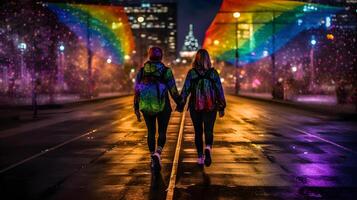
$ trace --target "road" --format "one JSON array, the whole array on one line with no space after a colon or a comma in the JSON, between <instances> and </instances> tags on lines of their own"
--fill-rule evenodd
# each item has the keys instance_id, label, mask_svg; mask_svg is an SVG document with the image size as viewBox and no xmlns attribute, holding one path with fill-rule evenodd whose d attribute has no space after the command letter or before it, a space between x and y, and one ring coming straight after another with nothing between
<instances>
[{"instance_id":1,"label":"road","mask_svg":"<svg viewBox=\"0 0 357 200\"><path fill-rule=\"evenodd\" d=\"M132 96L85 105L58 113L50 119L32 123L0 132L0 199L9 199L275 199L355 199L357 195L357 126L355 121L314 113L280 105L246 99L227 95L228 104L225 117L218 119L215 128L213 155L213 164L203 170L196 165L196 155L193 139L193 128L188 111L184 115L174 111L170 120L167 136L167 141L162 158L163 168L160 174L151 174L149 167L150 161L146 143L146 131L144 123L137 122L132 110Z\"/></svg>"}]
</instances>

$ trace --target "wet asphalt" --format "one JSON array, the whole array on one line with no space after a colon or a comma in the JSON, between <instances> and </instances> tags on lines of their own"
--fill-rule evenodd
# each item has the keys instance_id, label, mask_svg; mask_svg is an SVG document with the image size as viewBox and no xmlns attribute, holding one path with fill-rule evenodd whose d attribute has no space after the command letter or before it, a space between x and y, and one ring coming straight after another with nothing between
<instances>
[{"instance_id":1,"label":"wet asphalt","mask_svg":"<svg viewBox=\"0 0 357 200\"><path fill-rule=\"evenodd\" d=\"M227 96L226 117L218 119L216 123L212 156L213 162L211 166L203 169L197 166L196 161L197 157L194 142L193 127L188 112L184 120L182 144L179 148L179 157L173 199L353 199L357 199L357 124L353 121L269 103L245 99L233 96ZM81 106L71 111L61 112L52 117L53 122L40 126L34 125L20 131L13 131L2 137L0 132L0 199L166 199L166 192L172 176L173 163L182 114L174 111L169 124L166 143L162 157L163 168L161 173L152 173L149 167L150 159L146 142L146 130L144 122L138 123L132 111L132 97L123 97L117 99Z\"/></svg>"}]
</instances>

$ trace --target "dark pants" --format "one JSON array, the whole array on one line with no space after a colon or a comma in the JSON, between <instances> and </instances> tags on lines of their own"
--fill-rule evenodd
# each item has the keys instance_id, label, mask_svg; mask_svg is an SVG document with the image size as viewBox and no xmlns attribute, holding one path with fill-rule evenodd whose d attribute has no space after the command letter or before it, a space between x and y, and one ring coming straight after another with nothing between
<instances>
[{"instance_id":1,"label":"dark pants","mask_svg":"<svg viewBox=\"0 0 357 200\"><path fill-rule=\"evenodd\" d=\"M208 145L212 146L213 142L213 130L216 118L217 113L216 111L206 112L198 112L191 108L190 113L194 128L195 132L195 143L197 150L198 156L202 156L203 154L203 133L204 131L205 138L205 142L206 146Z\"/></svg>"},{"instance_id":2,"label":"dark pants","mask_svg":"<svg viewBox=\"0 0 357 200\"><path fill-rule=\"evenodd\" d=\"M148 134L147 141L149 149L151 153L155 152L156 143L155 145L156 125L156 120L158 124L158 134L159 134L157 143L159 144L157 145L163 148L165 144L166 140L166 135L168 124L170 118L171 112L171 110L165 109L165 110L155 115L150 115L143 113L144 119L148 130Z\"/></svg>"}]
</instances>

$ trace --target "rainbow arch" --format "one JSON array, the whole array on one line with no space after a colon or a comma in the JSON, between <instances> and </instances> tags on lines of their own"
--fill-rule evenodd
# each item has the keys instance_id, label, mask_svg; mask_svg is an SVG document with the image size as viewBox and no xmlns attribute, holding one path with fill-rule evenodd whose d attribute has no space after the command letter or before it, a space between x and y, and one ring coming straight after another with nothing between
<instances>
[{"instance_id":1,"label":"rainbow arch","mask_svg":"<svg viewBox=\"0 0 357 200\"><path fill-rule=\"evenodd\" d=\"M323 25L322 23L325 18L341 11L342 8L318 4L313 4L299 1L279 0L272 0L268 1L264 0L224 0L217 15L206 32L203 47L208 50L213 58L233 64L235 61L236 41L235 32L236 20L232 14L237 11L242 13L238 20L239 34L238 33L239 40L238 44L239 50L239 59L241 65L252 63L260 60L271 55L286 45L290 41L295 38L303 31L319 27ZM273 16L275 21L273 26ZM273 37L275 41L273 46Z\"/></svg>"},{"instance_id":2,"label":"rainbow arch","mask_svg":"<svg viewBox=\"0 0 357 200\"><path fill-rule=\"evenodd\" d=\"M118 64L123 64L126 55L131 55L131 53L134 49L134 40L129 22L123 7L116 6L112 6L73 4L65 4L49 3L48 8L58 16L59 20L63 23L81 39L86 46L88 34L90 35L90 48L93 53L105 59L110 58L113 63Z\"/></svg>"}]
</instances>

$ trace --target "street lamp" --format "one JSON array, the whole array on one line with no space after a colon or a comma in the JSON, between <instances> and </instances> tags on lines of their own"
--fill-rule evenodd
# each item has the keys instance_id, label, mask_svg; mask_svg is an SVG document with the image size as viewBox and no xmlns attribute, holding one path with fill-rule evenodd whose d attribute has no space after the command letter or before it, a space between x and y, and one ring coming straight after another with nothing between
<instances>
[{"instance_id":1,"label":"street lamp","mask_svg":"<svg viewBox=\"0 0 357 200\"><path fill-rule=\"evenodd\" d=\"M316 38L315 40L315 36L312 36L311 40L310 41L311 46L310 53L310 64L311 68L310 83L310 91L313 92L314 92L315 88L315 81L314 83L315 77L314 60L314 48L317 43Z\"/></svg>"},{"instance_id":2,"label":"street lamp","mask_svg":"<svg viewBox=\"0 0 357 200\"><path fill-rule=\"evenodd\" d=\"M236 77L235 90L236 94L238 94L240 90L239 70L239 41L238 29L239 23L238 25L238 20L241 15L240 12L235 12L234 11L233 16L235 19L235 59Z\"/></svg>"},{"instance_id":3,"label":"street lamp","mask_svg":"<svg viewBox=\"0 0 357 200\"><path fill-rule=\"evenodd\" d=\"M142 33L141 32L139 39L140 45L139 43L140 53L140 65L144 64L143 63L143 39L141 38L146 37L146 34ZM145 18L143 16L139 16L137 19L138 23L139 21L140 26L140 30L143 31L143 24L145 20Z\"/></svg>"},{"instance_id":4,"label":"street lamp","mask_svg":"<svg viewBox=\"0 0 357 200\"><path fill-rule=\"evenodd\" d=\"M58 85L60 90L62 90L64 87L64 58L65 60L64 55L64 53L65 47L63 43L61 42L58 48L59 52L58 51L59 57L59 63L57 73Z\"/></svg>"},{"instance_id":5,"label":"street lamp","mask_svg":"<svg viewBox=\"0 0 357 200\"><path fill-rule=\"evenodd\" d=\"M65 49L64 45L62 43L59 48L59 49L62 53Z\"/></svg>"},{"instance_id":6,"label":"street lamp","mask_svg":"<svg viewBox=\"0 0 357 200\"><path fill-rule=\"evenodd\" d=\"M22 87L25 86L25 69L24 54L27 48L27 44L24 42L22 42L18 44L18 47L21 53L20 63L21 67L20 72L21 83L22 83L21 85Z\"/></svg>"}]
</instances>

